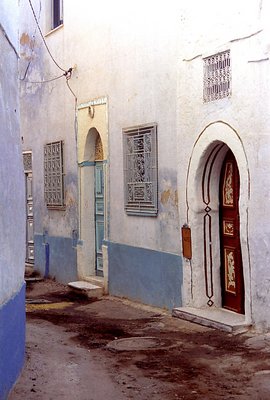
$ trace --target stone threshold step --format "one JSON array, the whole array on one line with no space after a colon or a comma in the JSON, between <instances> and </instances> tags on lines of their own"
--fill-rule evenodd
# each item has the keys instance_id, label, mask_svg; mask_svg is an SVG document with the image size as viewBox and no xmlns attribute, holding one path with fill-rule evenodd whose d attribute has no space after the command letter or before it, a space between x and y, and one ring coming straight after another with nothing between
<instances>
[{"instance_id":1,"label":"stone threshold step","mask_svg":"<svg viewBox=\"0 0 270 400\"><path fill-rule=\"evenodd\" d=\"M95 298L102 297L103 295L103 288L101 287L85 281L76 281L68 283L68 287L73 290L79 293L85 294L86 295L90 298Z\"/></svg>"},{"instance_id":2,"label":"stone threshold step","mask_svg":"<svg viewBox=\"0 0 270 400\"><path fill-rule=\"evenodd\" d=\"M100 276L85 276L82 278L84 282L87 282L102 288L104 287L104 278Z\"/></svg>"},{"instance_id":3,"label":"stone threshold step","mask_svg":"<svg viewBox=\"0 0 270 400\"><path fill-rule=\"evenodd\" d=\"M219 308L199 309L188 307L180 307L172 309L172 315L175 317L192 322L205 326L212 328L218 329L226 332L233 333L242 333L248 331L251 326L251 324L245 322L245 316L240 314L235 313L231 311Z\"/></svg>"}]
</instances>

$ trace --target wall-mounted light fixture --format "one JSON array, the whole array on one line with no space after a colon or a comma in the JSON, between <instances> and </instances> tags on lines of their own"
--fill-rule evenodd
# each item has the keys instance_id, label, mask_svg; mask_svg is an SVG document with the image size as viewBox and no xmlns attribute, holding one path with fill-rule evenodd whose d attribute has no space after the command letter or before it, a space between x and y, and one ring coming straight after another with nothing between
<instances>
[{"instance_id":1,"label":"wall-mounted light fixture","mask_svg":"<svg viewBox=\"0 0 270 400\"><path fill-rule=\"evenodd\" d=\"M95 112L94 106L89 106L88 109L88 113L91 119L92 118L93 120Z\"/></svg>"}]
</instances>

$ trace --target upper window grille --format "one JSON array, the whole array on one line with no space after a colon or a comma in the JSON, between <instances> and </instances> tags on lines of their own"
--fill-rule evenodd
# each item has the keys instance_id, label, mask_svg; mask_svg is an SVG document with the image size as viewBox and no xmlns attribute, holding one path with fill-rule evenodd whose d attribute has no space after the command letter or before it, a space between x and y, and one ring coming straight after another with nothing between
<instances>
[{"instance_id":1,"label":"upper window grille","mask_svg":"<svg viewBox=\"0 0 270 400\"><path fill-rule=\"evenodd\" d=\"M64 182L63 159L63 140L58 142L51 143L44 145L44 192L45 202L48 208L56 208L64 206Z\"/></svg>"},{"instance_id":2,"label":"upper window grille","mask_svg":"<svg viewBox=\"0 0 270 400\"><path fill-rule=\"evenodd\" d=\"M30 172L32 172L32 153L30 152L24 152L23 155L23 161L24 171L25 173Z\"/></svg>"},{"instance_id":3,"label":"upper window grille","mask_svg":"<svg viewBox=\"0 0 270 400\"><path fill-rule=\"evenodd\" d=\"M136 127L123 130L124 160L124 179L125 201L125 209L128 215L146 215L153 216L157 215L158 210L157 201L157 126L154 124L151 125Z\"/></svg>"},{"instance_id":4,"label":"upper window grille","mask_svg":"<svg viewBox=\"0 0 270 400\"><path fill-rule=\"evenodd\" d=\"M54 29L62 24L63 24L63 0L52 0L52 29Z\"/></svg>"},{"instance_id":5,"label":"upper window grille","mask_svg":"<svg viewBox=\"0 0 270 400\"><path fill-rule=\"evenodd\" d=\"M204 63L204 76L203 99L204 102L209 102L230 96L231 94L231 69L230 54L230 50L225 51L203 59Z\"/></svg>"}]
</instances>

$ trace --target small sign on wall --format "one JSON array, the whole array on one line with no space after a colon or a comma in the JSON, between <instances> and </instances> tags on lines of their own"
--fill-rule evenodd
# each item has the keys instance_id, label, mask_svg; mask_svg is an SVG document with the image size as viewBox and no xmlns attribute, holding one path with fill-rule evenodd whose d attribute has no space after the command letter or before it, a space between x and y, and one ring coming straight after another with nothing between
<instances>
[{"instance_id":1,"label":"small sign on wall","mask_svg":"<svg viewBox=\"0 0 270 400\"><path fill-rule=\"evenodd\" d=\"M192 254L191 235L191 229L185 225L182 228L182 248L183 256L188 259L190 259L192 258Z\"/></svg>"}]
</instances>

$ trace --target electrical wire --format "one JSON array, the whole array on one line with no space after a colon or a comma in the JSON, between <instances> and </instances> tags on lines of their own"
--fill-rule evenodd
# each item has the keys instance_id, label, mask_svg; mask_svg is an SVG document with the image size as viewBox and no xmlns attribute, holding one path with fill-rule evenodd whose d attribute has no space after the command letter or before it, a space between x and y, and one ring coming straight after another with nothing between
<instances>
[{"instance_id":1,"label":"electrical wire","mask_svg":"<svg viewBox=\"0 0 270 400\"><path fill-rule=\"evenodd\" d=\"M49 79L48 79L41 81L30 81L28 80L24 82L26 83L35 84L39 84L48 83L59 79L63 77L66 77L66 80L69 80L71 78L72 74L72 68L69 68L69 70L64 72L64 73L56 77ZM74 93L70 87L69 88L72 92L75 97L76 97Z\"/></svg>"},{"instance_id":2,"label":"electrical wire","mask_svg":"<svg viewBox=\"0 0 270 400\"><path fill-rule=\"evenodd\" d=\"M73 68L71 67L67 70L62 68L57 62L54 58L46 42L40 27L39 22L33 7L31 0L28 0L30 6L38 29L41 36L43 42L47 50L47 51L55 65L61 70L63 71L63 74L54 78L53 78L38 82L24 81L27 83L37 84L41 84L51 82L59 79L63 77L67 78L66 79L66 83L68 88L74 97L75 101L75 106L74 113L75 111L74 124L75 138L76 146L77 148L77 132L78 128L77 117L77 97L73 90L72 89L69 84L69 80L71 79L72 75ZM25 75L23 81L25 78L27 73L30 66L30 61L26 69ZM41 2L40 5L41 7Z\"/></svg>"},{"instance_id":3,"label":"electrical wire","mask_svg":"<svg viewBox=\"0 0 270 400\"><path fill-rule=\"evenodd\" d=\"M30 47L31 48L30 61L29 61L24 74L23 78L20 78L21 81L23 81L25 80L30 66L33 60L32 57L34 50L35 43L36 37L37 25L34 32L32 39ZM38 21L39 21L41 13L41 1L39 1L39 12Z\"/></svg>"},{"instance_id":4,"label":"electrical wire","mask_svg":"<svg viewBox=\"0 0 270 400\"><path fill-rule=\"evenodd\" d=\"M59 76L49 79L41 81L34 81L24 80L25 83L36 84L42 84L51 82L59 79L65 76L65 72L64 74L62 74Z\"/></svg>"},{"instance_id":5,"label":"electrical wire","mask_svg":"<svg viewBox=\"0 0 270 400\"><path fill-rule=\"evenodd\" d=\"M77 146L78 146L77 140L78 134L78 127L77 110L77 105L78 101L77 97L72 89L69 84L69 80L71 77L71 75L66 77L66 83L68 88L74 97L75 101L74 108L74 128L75 140L77 153L78 155L78 150Z\"/></svg>"},{"instance_id":6,"label":"electrical wire","mask_svg":"<svg viewBox=\"0 0 270 400\"><path fill-rule=\"evenodd\" d=\"M37 17L32 4L31 0L28 0L30 6L34 17L36 22L36 24L42 39L45 46L52 60L57 67L64 72L66 72L66 70L61 67L54 58L46 42L40 27L39 24Z\"/></svg>"},{"instance_id":7,"label":"electrical wire","mask_svg":"<svg viewBox=\"0 0 270 400\"><path fill-rule=\"evenodd\" d=\"M66 83L68 88L74 97L75 98L75 102L77 102L77 97L74 92L70 86L68 80L69 82L69 78L66 78Z\"/></svg>"}]
</instances>

